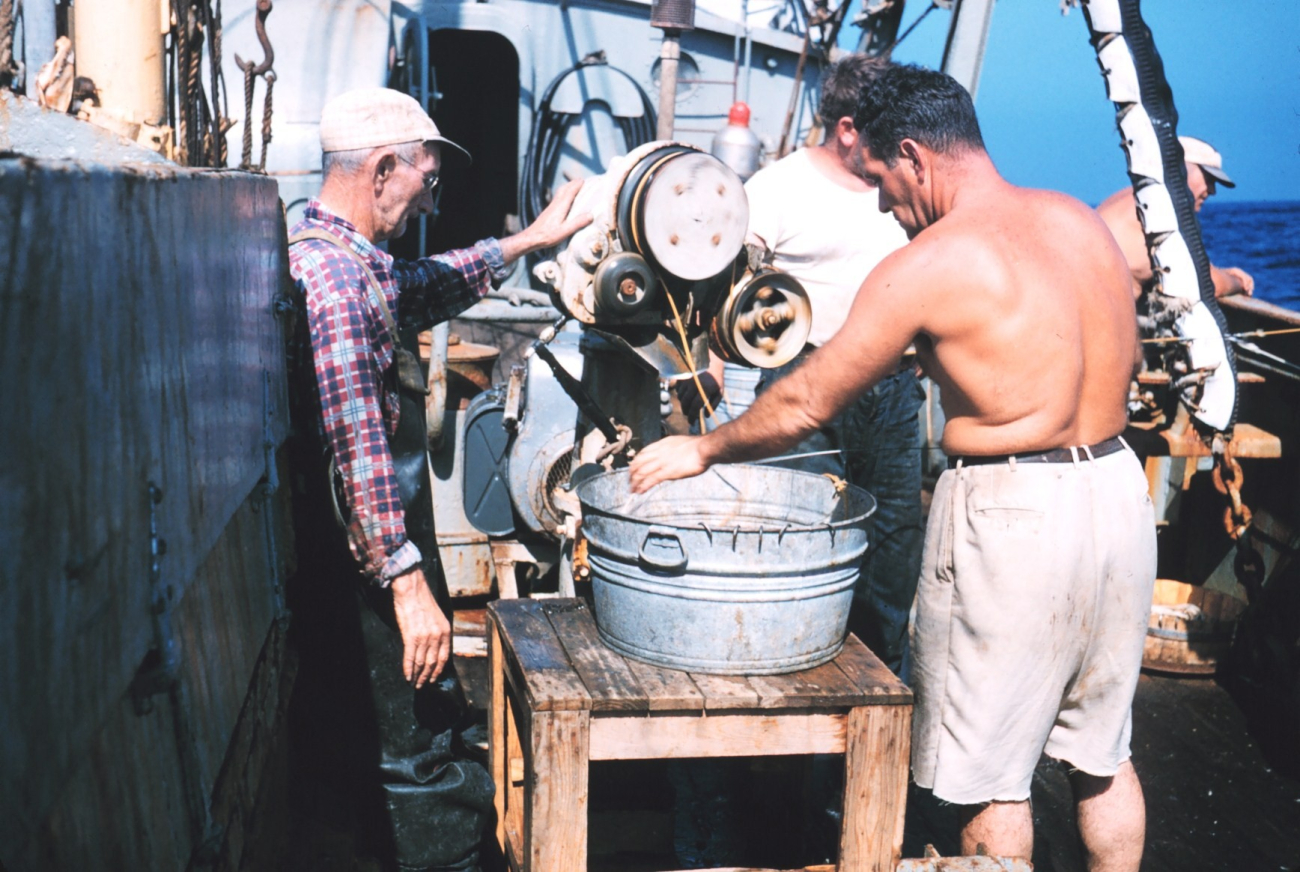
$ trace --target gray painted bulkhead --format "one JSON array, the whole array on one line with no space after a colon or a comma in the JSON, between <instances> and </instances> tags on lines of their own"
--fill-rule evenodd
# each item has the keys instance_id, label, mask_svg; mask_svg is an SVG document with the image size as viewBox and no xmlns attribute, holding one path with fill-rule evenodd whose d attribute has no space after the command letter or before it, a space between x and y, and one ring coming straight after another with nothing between
<instances>
[{"instance_id":1,"label":"gray painted bulkhead","mask_svg":"<svg viewBox=\"0 0 1300 872\"><path fill-rule=\"evenodd\" d=\"M184 869L211 816L208 804L250 693L250 682L281 607L277 589L287 548L282 498L268 495L276 449L288 432L284 346L272 303L285 287L285 230L273 180L236 172L193 171L157 162L110 163L15 156L12 105L4 105L0 168L0 360L6 374L0 433L0 860L9 869ZM164 617L176 660L177 692L133 700L132 683L161 640ZM95 128L54 113L39 113L52 126L35 138L71 143ZM151 519L166 548L151 579ZM151 483L163 494L155 507L150 500Z\"/></svg>"},{"instance_id":2,"label":"gray painted bulkhead","mask_svg":"<svg viewBox=\"0 0 1300 872\"><path fill-rule=\"evenodd\" d=\"M492 0L483 3L431 2L404 4L381 0L277 0L265 26L276 51L275 117L267 170L276 177L292 223L320 186L319 113L328 98L353 88L386 85L406 27L421 20L428 29L494 32L507 39L517 55L520 69L516 170L521 172L536 108L549 82L590 53L604 49L610 64L627 72L656 102L658 93L651 71L659 55L662 32L649 26L649 3L638 0ZM696 78L709 81L678 87L677 138L707 150L715 133L724 126L733 95L735 41L740 25L703 11L696 11L696 29L683 34L680 47L700 68ZM750 94L753 125L773 160L789 105L802 37L780 31L754 27ZM573 126L566 150L587 175L603 171L604 164L617 153L597 115L639 113L634 91L620 77L595 71L580 78L575 96L606 105L589 104L584 122ZM233 95L241 94L242 75L232 60L236 51L244 57L260 57L253 31L253 0L237 0L224 5L225 76ZM800 143L812 125L819 79L818 64L809 62L800 85L791 141ZM228 133L231 144L240 142L243 127L239 123ZM254 103L254 118L260 118L261 90ZM738 86L743 100L745 76L742 68ZM522 271L511 282L527 281Z\"/></svg>"}]
</instances>

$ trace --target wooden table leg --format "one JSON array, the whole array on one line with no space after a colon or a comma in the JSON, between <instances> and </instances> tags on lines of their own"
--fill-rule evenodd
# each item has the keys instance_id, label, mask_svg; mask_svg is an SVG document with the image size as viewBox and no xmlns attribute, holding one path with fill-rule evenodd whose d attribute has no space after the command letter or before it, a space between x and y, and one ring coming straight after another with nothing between
<instances>
[{"instance_id":1,"label":"wooden table leg","mask_svg":"<svg viewBox=\"0 0 1300 872\"><path fill-rule=\"evenodd\" d=\"M589 733L590 711L561 711L557 712L534 712L530 720L528 741L530 749L526 774L525 801L525 853L528 858L528 872L582 872L587 869Z\"/></svg>"},{"instance_id":2,"label":"wooden table leg","mask_svg":"<svg viewBox=\"0 0 1300 872\"><path fill-rule=\"evenodd\" d=\"M911 730L911 707L899 705L858 706L850 711L846 731L844 807L839 867L840 872L893 872L901 857L904 817L908 780Z\"/></svg>"},{"instance_id":3,"label":"wooden table leg","mask_svg":"<svg viewBox=\"0 0 1300 872\"><path fill-rule=\"evenodd\" d=\"M489 725L489 741L490 773L495 786L494 803L496 814L496 837L503 854L505 850L505 815L508 786L506 779L506 742L505 661L499 632L494 621L489 618L487 625L489 656L490 702L488 713Z\"/></svg>"}]
</instances>

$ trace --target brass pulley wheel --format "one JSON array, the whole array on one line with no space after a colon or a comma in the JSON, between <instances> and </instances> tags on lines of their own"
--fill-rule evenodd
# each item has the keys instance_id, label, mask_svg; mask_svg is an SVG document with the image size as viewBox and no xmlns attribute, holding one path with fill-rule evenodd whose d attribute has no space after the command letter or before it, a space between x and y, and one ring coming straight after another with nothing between
<instances>
[{"instance_id":1,"label":"brass pulley wheel","mask_svg":"<svg viewBox=\"0 0 1300 872\"><path fill-rule=\"evenodd\" d=\"M761 269L756 273L747 275L728 298L713 323L712 336L715 345L727 361L762 368L775 368L789 362L805 347L812 323L811 303L806 292L797 280L785 273L772 269Z\"/></svg>"},{"instance_id":2,"label":"brass pulley wheel","mask_svg":"<svg viewBox=\"0 0 1300 872\"><path fill-rule=\"evenodd\" d=\"M618 228L624 247L641 255L654 269L672 277L695 282L716 276L730 266L741 250L748 225L748 203L740 177L714 157L676 143L650 152L628 174L618 197Z\"/></svg>"}]
</instances>

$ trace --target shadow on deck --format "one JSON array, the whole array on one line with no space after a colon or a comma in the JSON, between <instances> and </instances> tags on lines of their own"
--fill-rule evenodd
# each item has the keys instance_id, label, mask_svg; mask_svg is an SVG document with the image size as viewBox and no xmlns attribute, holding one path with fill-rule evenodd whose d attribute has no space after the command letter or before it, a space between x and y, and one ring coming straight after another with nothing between
<instances>
[{"instance_id":1,"label":"shadow on deck","mask_svg":"<svg viewBox=\"0 0 1300 872\"><path fill-rule=\"evenodd\" d=\"M1146 793L1148 826L1143 872L1265 872L1300 872L1300 779L1267 759L1246 715L1230 693L1213 679L1143 676L1138 687L1134 715L1133 758ZM785 757L760 760L641 762L597 765L591 781L591 869L623 872L753 865L784 868L833 861L837 822L824 810L835 789L817 769ZM295 783L290 832L281 869L320 872L379 872L381 866L355 852L342 797L331 797L328 784ZM1034 866L1040 872L1084 872L1085 863L1074 825L1073 804L1065 769L1046 758L1036 770L1033 786L1035 837ZM957 853L955 809L914 788L908 800L904 855L919 858L928 842L945 855ZM461 659L460 670L479 706L486 687L485 660ZM1297 742L1294 733L1265 743L1283 754ZM298 778L316 781L309 769L298 769ZM486 863L483 872L501 872L496 864ZM1293 765L1300 748L1294 747L1288 765Z\"/></svg>"}]
</instances>

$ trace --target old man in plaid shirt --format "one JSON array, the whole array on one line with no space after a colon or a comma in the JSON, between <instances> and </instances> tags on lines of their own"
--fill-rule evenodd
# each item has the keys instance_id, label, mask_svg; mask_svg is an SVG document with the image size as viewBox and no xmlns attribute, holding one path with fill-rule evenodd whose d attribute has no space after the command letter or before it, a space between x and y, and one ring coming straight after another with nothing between
<instances>
[{"instance_id":1,"label":"old man in plaid shirt","mask_svg":"<svg viewBox=\"0 0 1300 872\"><path fill-rule=\"evenodd\" d=\"M443 163L468 163L468 153L445 137L414 99L393 90L375 88L348 92L327 103L322 113L323 186L290 235L290 268L305 305L315 390L300 390L299 405L312 409L332 471L332 487L355 566L347 573L359 581L342 599L359 600L360 647L369 707L351 752L379 769L362 762L363 792L383 797L376 815L377 852L400 870L473 869L492 796L491 780L481 765L457 753L453 728L459 689L452 679L438 680L450 658L452 626L436 595L444 586L432 534L424 455L423 380L413 354L402 346L397 333L422 330L449 319L481 299L512 262L533 251L554 246L590 221L590 217L568 215L581 182L565 185L535 223L516 235L417 261L398 261L376 245L402 235L410 218L431 211ZM394 457L399 432L417 432L418 450L405 449L412 457ZM327 531L300 529L299 535L314 550ZM427 515L426 536L415 535L415 515ZM355 716L342 701L334 700L342 719ZM347 647L339 638L329 638L330 654ZM305 598L330 597L331 591L311 590Z\"/></svg>"}]
</instances>

